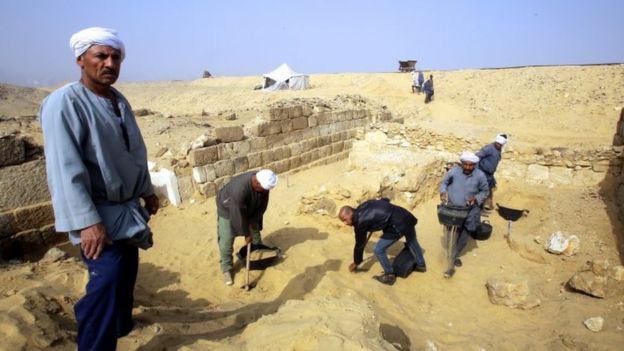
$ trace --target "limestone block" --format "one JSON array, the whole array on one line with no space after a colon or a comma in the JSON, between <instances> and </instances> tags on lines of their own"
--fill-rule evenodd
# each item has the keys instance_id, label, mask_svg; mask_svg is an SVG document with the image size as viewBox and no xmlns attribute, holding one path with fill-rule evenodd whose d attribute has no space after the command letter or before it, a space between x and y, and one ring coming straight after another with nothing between
<instances>
[{"instance_id":1,"label":"limestone block","mask_svg":"<svg viewBox=\"0 0 624 351\"><path fill-rule=\"evenodd\" d=\"M263 165L262 158L262 153L260 152L255 152L247 155L248 163L248 167L251 169L259 167Z\"/></svg>"},{"instance_id":2,"label":"limestone block","mask_svg":"<svg viewBox=\"0 0 624 351\"><path fill-rule=\"evenodd\" d=\"M222 160L214 163L215 173L217 178L226 176L230 176L235 173L234 170L234 164L232 160Z\"/></svg>"},{"instance_id":3,"label":"limestone block","mask_svg":"<svg viewBox=\"0 0 624 351\"><path fill-rule=\"evenodd\" d=\"M41 159L27 162L21 164L3 167L0 167L0 211L20 207L27 206L50 200L50 196L48 192L45 165L45 161Z\"/></svg>"},{"instance_id":4,"label":"limestone block","mask_svg":"<svg viewBox=\"0 0 624 351\"><path fill-rule=\"evenodd\" d=\"M6 136L0 137L0 167L22 163L26 160L25 144L21 138L17 138L13 135Z\"/></svg>"},{"instance_id":5,"label":"limestone block","mask_svg":"<svg viewBox=\"0 0 624 351\"><path fill-rule=\"evenodd\" d=\"M597 173L587 168L581 168L583 169L576 170L574 174L574 179L576 183L580 183L587 186L590 186L598 184L603 180L605 176L604 173Z\"/></svg>"},{"instance_id":6,"label":"limestone block","mask_svg":"<svg viewBox=\"0 0 624 351\"><path fill-rule=\"evenodd\" d=\"M317 114L316 113L313 117L317 120L317 125L323 125L327 124L331 122L331 113L329 112L321 112Z\"/></svg>"},{"instance_id":7,"label":"limestone block","mask_svg":"<svg viewBox=\"0 0 624 351\"><path fill-rule=\"evenodd\" d=\"M9 211L4 212L0 213L0 238L8 237L9 236L15 233L16 233L15 226L15 219L13 213Z\"/></svg>"},{"instance_id":8,"label":"limestone block","mask_svg":"<svg viewBox=\"0 0 624 351\"><path fill-rule=\"evenodd\" d=\"M302 107L299 105L295 105L297 106L292 106L289 111L289 118L293 119L298 118L302 116Z\"/></svg>"},{"instance_id":9,"label":"limestone block","mask_svg":"<svg viewBox=\"0 0 624 351\"><path fill-rule=\"evenodd\" d=\"M264 150L267 148L267 143L266 138L262 137L256 137L258 138L253 138L249 139L250 149L251 152L256 152Z\"/></svg>"},{"instance_id":10,"label":"limestone block","mask_svg":"<svg viewBox=\"0 0 624 351\"><path fill-rule=\"evenodd\" d=\"M339 142L332 143L331 146L331 154L336 154L344 150L344 145L343 141L337 141Z\"/></svg>"},{"instance_id":11,"label":"limestone block","mask_svg":"<svg viewBox=\"0 0 624 351\"><path fill-rule=\"evenodd\" d=\"M308 118L306 117L298 117L293 119L292 120L292 127L294 130L305 129L303 128L308 128Z\"/></svg>"},{"instance_id":12,"label":"limestone block","mask_svg":"<svg viewBox=\"0 0 624 351\"><path fill-rule=\"evenodd\" d=\"M47 247L54 245L62 243L68 241L68 237L66 233L60 233L56 231L54 224L50 224L39 228L39 232L44 243Z\"/></svg>"},{"instance_id":13,"label":"limestone block","mask_svg":"<svg viewBox=\"0 0 624 351\"><path fill-rule=\"evenodd\" d=\"M345 150L349 150L351 149L353 144L353 140L349 139L350 140L345 140L343 144L343 149Z\"/></svg>"},{"instance_id":14,"label":"limestone block","mask_svg":"<svg viewBox=\"0 0 624 351\"><path fill-rule=\"evenodd\" d=\"M616 266L615 265L612 269L612 274L613 278L617 281L624 281L624 266L620 265Z\"/></svg>"},{"instance_id":15,"label":"limestone block","mask_svg":"<svg viewBox=\"0 0 624 351\"><path fill-rule=\"evenodd\" d=\"M549 168L545 166L537 165L533 164L528 166L527 171L527 176L528 180L539 181L541 181L548 180L549 176Z\"/></svg>"},{"instance_id":16,"label":"limestone block","mask_svg":"<svg viewBox=\"0 0 624 351\"><path fill-rule=\"evenodd\" d=\"M586 327L593 332L599 332L602 330L604 323L604 318L599 316L597 317L592 317L587 319L583 322Z\"/></svg>"},{"instance_id":17,"label":"limestone block","mask_svg":"<svg viewBox=\"0 0 624 351\"><path fill-rule=\"evenodd\" d=\"M555 167L551 167L549 170L549 176L550 180L556 183L563 184L570 184L572 183L573 171L571 168Z\"/></svg>"},{"instance_id":18,"label":"limestone block","mask_svg":"<svg viewBox=\"0 0 624 351\"><path fill-rule=\"evenodd\" d=\"M291 151L290 147L286 146L283 146L273 149L274 155L274 160L282 160L290 157L291 155Z\"/></svg>"},{"instance_id":19,"label":"limestone block","mask_svg":"<svg viewBox=\"0 0 624 351\"><path fill-rule=\"evenodd\" d=\"M290 149L291 156L292 155L298 155L302 153L303 152L303 148L301 144L302 143L296 142L288 145L288 146Z\"/></svg>"},{"instance_id":20,"label":"limestone block","mask_svg":"<svg viewBox=\"0 0 624 351\"><path fill-rule=\"evenodd\" d=\"M209 182L201 184L198 187L198 192L202 195L206 197L211 197L216 195L216 187L214 182Z\"/></svg>"},{"instance_id":21,"label":"limestone block","mask_svg":"<svg viewBox=\"0 0 624 351\"><path fill-rule=\"evenodd\" d=\"M54 214L51 201L50 201L26 207L19 208L14 210L15 222L15 230L19 232L37 228L54 223Z\"/></svg>"},{"instance_id":22,"label":"limestone block","mask_svg":"<svg viewBox=\"0 0 624 351\"><path fill-rule=\"evenodd\" d=\"M249 141L245 140L235 142L227 143L222 143L217 145L218 155L218 160L225 160L247 155L251 149Z\"/></svg>"},{"instance_id":23,"label":"limestone block","mask_svg":"<svg viewBox=\"0 0 624 351\"><path fill-rule=\"evenodd\" d=\"M308 117L308 126L311 127L316 127L319 123L317 117L313 116L309 116L311 117Z\"/></svg>"},{"instance_id":24,"label":"limestone block","mask_svg":"<svg viewBox=\"0 0 624 351\"><path fill-rule=\"evenodd\" d=\"M304 153L300 155L302 165L306 165L313 161L312 158L312 153L311 151L309 152L304 152Z\"/></svg>"},{"instance_id":25,"label":"limestone block","mask_svg":"<svg viewBox=\"0 0 624 351\"><path fill-rule=\"evenodd\" d=\"M279 121L284 120L289 118L289 108L287 107L278 107L270 109L269 118L270 121Z\"/></svg>"},{"instance_id":26,"label":"limestone block","mask_svg":"<svg viewBox=\"0 0 624 351\"><path fill-rule=\"evenodd\" d=\"M292 120L285 120L281 122L281 133L284 134L290 133L294 129L293 122Z\"/></svg>"},{"instance_id":27,"label":"limestone block","mask_svg":"<svg viewBox=\"0 0 624 351\"><path fill-rule=\"evenodd\" d=\"M334 133L330 135L331 144L339 141L343 139L340 138L341 136L340 132L336 133Z\"/></svg>"},{"instance_id":28,"label":"limestone block","mask_svg":"<svg viewBox=\"0 0 624 351\"><path fill-rule=\"evenodd\" d=\"M282 124L281 121L271 121L267 122L260 122L257 124L251 126L250 129L252 135L256 136L263 137L276 134L281 133Z\"/></svg>"},{"instance_id":29,"label":"limestone block","mask_svg":"<svg viewBox=\"0 0 624 351\"><path fill-rule=\"evenodd\" d=\"M204 167L205 166L196 166L198 167L193 167L192 174L192 178L195 183L200 184L205 183L207 180L206 175L206 171Z\"/></svg>"},{"instance_id":30,"label":"limestone block","mask_svg":"<svg viewBox=\"0 0 624 351\"><path fill-rule=\"evenodd\" d=\"M261 156L262 162L263 165L267 165L274 161L275 159L273 150L266 150L261 152Z\"/></svg>"},{"instance_id":31,"label":"limestone block","mask_svg":"<svg viewBox=\"0 0 624 351\"><path fill-rule=\"evenodd\" d=\"M332 152L332 149L331 145L325 145L327 146L323 146L318 149L320 157L322 158L330 156Z\"/></svg>"},{"instance_id":32,"label":"limestone block","mask_svg":"<svg viewBox=\"0 0 624 351\"><path fill-rule=\"evenodd\" d=\"M283 143L287 143L286 139L286 135L280 133L280 134L271 135L266 137L266 149L268 149L276 147L285 144Z\"/></svg>"},{"instance_id":33,"label":"limestone block","mask_svg":"<svg viewBox=\"0 0 624 351\"><path fill-rule=\"evenodd\" d=\"M150 172L150 176L152 184L154 188L155 194L160 198L165 198L169 200L169 202L175 206L179 206L181 204L181 200L179 192L178 187L177 177L174 172L165 168L161 168L158 172Z\"/></svg>"},{"instance_id":34,"label":"limestone block","mask_svg":"<svg viewBox=\"0 0 624 351\"><path fill-rule=\"evenodd\" d=\"M214 129L214 134L217 140L223 143L225 143L243 140L244 138L244 132L242 126L227 126L225 127L218 127Z\"/></svg>"},{"instance_id":35,"label":"limestone block","mask_svg":"<svg viewBox=\"0 0 624 351\"><path fill-rule=\"evenodd\" d=\"M182 203L188 202L192 197L194 193L193 181L192 177L187 175L188 176L178 176L178 190L181 200Z\"/></svg>"},{"instance_id":36,"label":"limestone block","mask_svg":"<svg viewBox=\"0 0 624 351\"><path fill-rule=\"evenodd\" d=\"M239 173L247 171L249 168L248 159L246 156L242 156L233 159L234 169L234 173Z\"/></svg>"},{"instance_id":37,"label":"limestone block","mask_svg":"<svg viewBox=\"0 0 624 351\"><path fill-rule=\"evenodd\" d=\"M189 152L188 158L190 165L194 167L197 166L202 166L216 162L218 159L218 146L214 145L216 146L211 146L202 148L194 149Z\"/></svg>"},{"instance_id":38,"label":"limestone block","mask_svg":"<svg viewBox=\"0 0 624 351\"><path fill-rule=\"evenodd\" d=\"M331 144L332 140L330 135L323 135L318 137L318 147L322 147Z\"/></svg>"},{"instance_id":39,"label":"limestone block","mask_svg":"<svg viewBox=\"0 0 624 351\"><path fill-rule=\"evenodd\" d=\"M514 282L503 279L495 278L489 278L486 285L490 302L494 304L498 304L507 306L511 308L530 309L534 308L540 305L541 301L531 293L527 281Z\"/></svg>"},{"instance_id":40,"label":"limestone block","mask_svg":"<svg viewBox=\"0 0 624 351\"><path fill-rule=\"evenodd\" d=\"M294 169L299 167L303 164L300 156L294 156L289 159L290 165L290 169Z\"/></svg>"},{"instance_id":41,"label":"limestone block","mask_svg":"<svg viewBox=\"0 0 624 351\"><path fill-rule=\"evenodd\" d=\"M301 106L302 108L302 116L308 117L312 115L313 111L311 106L306 104Z\"/></svg>"},{"instance_id":42,"label":"limestone block","mask_svg":"<svg viewBox=\"0 0 624 351\"><path fill-rule=\"evenodd\" d=\"M276 173L282 173L288 171L290 168L290 160L288 159L284 159L286 160L281 160L273 162L270 166L269 169L273 170Z\"/></svg>"},{"instance_id":43,"label":"limestone block","mask_svg":"<svg viewBox=\"0 0 624 351\"><path fill-rule=\"evenodd\" d=\"M610 165L608 160L605 160L601 161L597 161L592 163L592 170L595 172L604 173L608 171L610 166Z\"/></svg>"}]
</instances>

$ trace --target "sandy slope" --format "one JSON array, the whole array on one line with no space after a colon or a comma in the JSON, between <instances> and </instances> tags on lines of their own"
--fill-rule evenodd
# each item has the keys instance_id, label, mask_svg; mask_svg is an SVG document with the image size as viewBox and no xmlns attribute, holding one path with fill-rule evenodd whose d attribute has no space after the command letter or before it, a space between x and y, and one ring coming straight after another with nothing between
<instances>
[{"instance_id":1,"label":"sandy slope","mask_svg":"<svg viewBox=\"0 0 624 351\"><path fill-rule=\"evenodd\" d=\"M471 244L463 259L465 264L451 281L443 279L444 251L441 229L435 216L435 196L413 209L419 219L418 238L425 251L429 271L401 279L392 287L383 286L370 278L381 270L375 259L366 260L363 271L352 275L345 270L352 257L353 233L332 217L297 214L301 197L325 189L353 188L375 180L372 174L351 170L345 161L280 178L280 185L273 191L263 233L267 242L281 246L285 257L276 265L264 271L253 271L251 276L257 287L248 292L242 289L244 270L237 270L234 287L224 287L219 274L214 199L200 200L177 207L166 207L153 219L156 247L142 253L135 314L141 326L129 336L120 340L120 350L186 349L191 350L335 350L423 349L434 344L440 350L565 350L569 349L614 350L624 343L623 295L601 300L568 291L563 284L590 258L608 258L612 264L621 264L616 237L622 233L622 225L613 219L613 193L602 188L566 187L549 188L501 179L496 200L532 210L530 215L512 224L517 245L512 249L503 238L508 223L494 213L490 218L495 229L491 240ZM252 118L269 103L295 97L333 98L336 94L358 94L377 104L385 105L408 123L446 135L470 136L485 143L501 129L511 134L514 149L557 146L593 148L601 144L610 144L619 112L614 110L624 104L624 68L620 66L557 67L486 71L435 72L436 99L432 105L423 105L423 96L410 94L408 74L358 74L312 75L310 91L269 94L252 90L259 77L219 78L198 81L122 84L118 88L124 92L134 106L177 116L169 118L153 116L139 119L151 154L164 144L174 148L207 130L203 123L219 125L221 111L236 111L241 124ZM0 350L41 349L73 350L72 302L81 296L86 277L80 263L72 260L51 264L13 264L1 266L0 280L0 330L5 335ZM517 310L490 304L484 284L490 276L525 280L542 301L541 306L531 310ZM557 229L576 234L581 240L581 253L568 259L547 254L534 240L537 236L544 238ZM591 316L604 316L606 328L598 334L584 328L582 321ZM396 244L389 252L395 255L401 248ZM20 133L38 133L35 126ZM364 257L373 256L370 243ZM242 246L242 239L236 240L235 248Z\"/></svg>"}]
</instances>

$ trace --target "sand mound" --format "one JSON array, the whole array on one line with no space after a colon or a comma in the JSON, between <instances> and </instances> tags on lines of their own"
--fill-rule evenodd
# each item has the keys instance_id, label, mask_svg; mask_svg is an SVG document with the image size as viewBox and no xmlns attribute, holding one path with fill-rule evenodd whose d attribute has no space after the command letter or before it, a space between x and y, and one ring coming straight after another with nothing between
<instances>
[{"instance_id":1,"label":"sand mound","mask_svg":"<svg viewBox=\"0 0 624 351\"><path fill-rule=\"evenodd\" d=\"M0 116L6 116L10 117L26 115L34 115L38 112L42 99L50 93L44 90L17 86L0 83Z\"/></svg>"}]
</instances>

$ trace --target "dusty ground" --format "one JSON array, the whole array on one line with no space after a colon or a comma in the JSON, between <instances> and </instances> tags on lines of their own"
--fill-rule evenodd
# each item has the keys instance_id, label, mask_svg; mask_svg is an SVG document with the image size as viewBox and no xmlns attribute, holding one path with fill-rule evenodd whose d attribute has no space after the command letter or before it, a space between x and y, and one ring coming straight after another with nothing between
<instances>
[{"instance_id":1,"label":"dusty ground","mask_svg":"<svg viewBox=\"0 0 624 351\"><path fill-rule=\"evenodd\" d=\"M624 296L619 295L598 299L569 291L564 284L589 258L606 258L614 265L623 263L618 247L623 227L614 215L613 191L607 181L595 187L568 186L552 188L524 183L516 179L500 179L496 201L531 210L529 215L513 223L513 249L504 238L508 224L494 212L489 217L495 231L489 241L471 243L463 257L464 265L452 280L443 279L444 253L442 231L434 212L438 200L433 196L412 210L419 219L418 238L425 251L429 272L413 274L388 288L370 278L381 270L375 259L367 259L361 272L350 274L346 268L351 261L353 232L330 216L297 214L302 196L319 193L323 189L349 188L370 181L371 174L353 169L345 161L281 177L279 186L273 191L263 234L266 241L281 247L285 255L278 264L263 271L251 271L256 287L249 292L239 287L244 283L244 270L237 271L234 287L224 287L219 274L214 199L200 200L177 207L168 206L153 218L156 246L142 254L135 313L141 326L120 342L120 350L192 349L309 350L401 349L476 350L616 350L624 343ZM610 144L619 112L624 103L624 66L601 66L597 67L560 67L483 71L435 72L436 99L432 105L423 105L424 97L410 94L408 74L355 74L311 76L312 90L271 94L250 90L259 78L220 78L194 81L119 85L135 108L145 108L165 114L139 119L151 154L164 145L175 148L205 132L206 124L216 125L225 111L236 111L242 124L269 103L296 97L332 98L338 94L358 94L375 104L386 105L397 116L404 117L407 123L444 135L467 136L487 143L497 131L511 133L511 147L518 150L547 146L590 148ZM47 349L72 350L73 318L70 305L81 296L86 278L80 263L70 260L51 264L4 264L0 275L0 329L6 335L0 349ZM492 277L526 280L542 304L531 310L513 309L489 303L485 282ZM546 253L534 240L559 230L578 235L582 245L579 255L564 258ZM600 333L589 332L582 322L592 316L603 316L606 325ZM36 125L12 123L3 128L37 136ZM396 254L401 245L394 245L389 253ZM373 256L370 243L364 257ZM155 136L157 128L167 128Z\"/></svg>"}]
</instances>

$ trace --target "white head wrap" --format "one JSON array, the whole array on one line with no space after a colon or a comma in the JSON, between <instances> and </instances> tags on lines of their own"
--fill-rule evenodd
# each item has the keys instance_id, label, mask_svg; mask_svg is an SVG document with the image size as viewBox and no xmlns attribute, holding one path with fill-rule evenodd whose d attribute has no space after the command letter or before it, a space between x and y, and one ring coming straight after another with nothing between
<instances>
[{"instance_id":1,"label":"white head wrap","mask_svg":"<svg viewBox=\"0 0 624 351\"><path fill-rule=\"evenodd\" d=\"M479 157L474 154L474 153L466 151L464 151L460 156L460 161L463 162L468 162L475 163L475 164L479 162Z\"/></svg>"},{"instance_id":2,"label":"white head wrap","mask_svg":"<svg viewBox=\"0 0 624 351\"><path fill-rule=\"evenodd\" d=\"M499 144L501 145L505 145L507 141L507 138L500 134L498 134L495 139L494 141Z\"/></svg>"},{"instance_id":3,"label":"white head wrap","mask_svg":"<svg viewBox=\"0 0 624 351\"><path fill-rule=\"evenodd\" d=\"M76 58L83 54L93 45L104 45L112 47L120 51L122 60L125 58L125 47L122 41L118 38L116 30L107 28L95 27L90 27L73 34L70 39L70 47L73 51Z\"/></svg>"},{"instance_id":4,"label":"white head wrap","mask_svg":"<svg viewBox=\"0 0 624 351\"><path fill-rule=\"evenodd\" d=\"M268 169L264 169L259 171L256 173L256 178L262 187L262 188L266 190L270 190L276 186L278 181L278 178L276 174L272 171Z\"/></svg>"}]
</instances>

